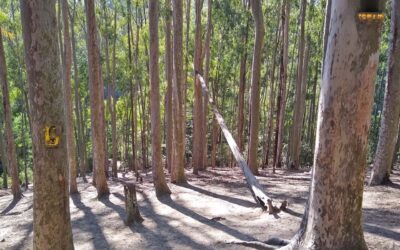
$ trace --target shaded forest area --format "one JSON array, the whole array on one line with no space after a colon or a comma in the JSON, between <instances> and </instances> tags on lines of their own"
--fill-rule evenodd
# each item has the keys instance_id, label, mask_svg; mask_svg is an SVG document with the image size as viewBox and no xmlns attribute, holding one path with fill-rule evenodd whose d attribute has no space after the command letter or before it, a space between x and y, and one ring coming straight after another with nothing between
<instances>
[{"instance_id":1,"label":"shaded forest area","mask_svg":"<svg viewBox=\"0 0 400 250\"><path fill-rule=\"evenodd\" d=\"M398 166L400 143L400 1L328 0L282 0L164 0L5 0L0 2L0 78L2 103L0 110L0 249L339 249L400 249L400 171Z\"/></svg>"}]
</instances>

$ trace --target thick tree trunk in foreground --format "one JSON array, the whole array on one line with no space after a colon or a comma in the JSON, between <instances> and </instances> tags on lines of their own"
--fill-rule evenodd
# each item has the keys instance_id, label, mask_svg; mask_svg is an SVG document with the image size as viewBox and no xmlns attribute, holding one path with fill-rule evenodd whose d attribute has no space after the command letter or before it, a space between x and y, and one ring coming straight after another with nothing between
<instances>
[{"instance_id":1,"label":"thick tree trunk in foreground","mask_svg":"<svg viewBox=\"0 0 400 250\"><path fill-rule=\"evenodd\" d=\"M109 109L111 114L111 123L112 145L112 176L116 179L118 176L117 162L118 160L118 149L117 130L116 103L117 99L116 98L116 91L115 93L116 85L116 38L117 34L116 30L117 26L117 10L114 10L114 23L113 32L114 36L113 36L112 59L112 79L110 91L111 101Z\"/></svg>"},{"instance_id":2,"label":"thick tree trunk in foreground","mask_svg":"<svg viewBox=\"0 0 400 250\"><path fill-rule=\"evenodd\" d=\"M172 21L171 17L172 15L171 4L171 0L165 0L165 7L166 11L165 18L165 72L167 84L167 88L165 97L166 135L166 163L168 171L171 172L172 156L173 149L172 148L173 127L172 106L172 92L173 70L173 61L172 46L171 35Z\"/></svg>"},{"instance_id":3,"label":"thick tree trunk in foreground","mask_svg":"<svg viewBox=\"0 0 400 250\"><path fill-rule=\"evenodd\" d=\"M6 143L7 165L11 175L12 179L12 185L11 187L14 200L20 199L22 194L21 189L19 183L19 174L17 162L16 149L12 128L12 112L10 104L8 85L7 78L7 68L3 46L2 31L0 27L0 82L2 89L3 104L4 118L6 139Z\"/></svg>"},{"instance_id":4,"label":"thick tree trunk in foreground","mask_svg":"<svg viewBox=\"0 0 400 250\"><path fill-rule=\"evenodd\" d=\"M99 198L110 193L108 187L106 180L105 167L105 143L104 104L104 99L103 82L101 79L100 60L99 56L100 56L97 40L97 31L96 24L94 0L85 0L86 17L87 27L87 42L88 56L90 95L91 117L93 152L93 163L96 173L96 187Z\"/></svg>"},{"instance_id":5,"label":"thick tree trunk in foreground","mask_svg":"<svg viewBox=\"0 0 400 250\"><path fill-rule=\"evenodd\" d=\"M76 179L77 175L76 152L75 138L74 134L73 115L72 99L71 80L71 67L72 61L71 42L69 33L68 8L68 4L67 0L62 0L63 33L64 43L63 81L64 98L64 102L66 134L68 165L70 173L70 193L77 193L78 191Z\"/></svg>"},{"instance_id":6,"label":"thick tree trunk in foreground","mask_svg":"<svg viewBox=\"0 0 400 250\"><path fill-rule=\"evenodd\" d=\"M159 40L158 35L159 5L158 0L149 0L149 24L150 46L150 86L151 124L152 161L152 171L154 184L157 196L165 195L172 193L166 183L164 173L162 162L161 143L161 132L160 109L160 97L159 74L159 66L158 62L159 56Z\"/></svg>"},{"instance_id":7,"label":"thick tree trunk in foreground","mask_svg":"<svg viewBox=\"0 0 400 250\"><path fill-rule=\"evenodd\" d=\"M195 32L195 40L194 63L194 71L193 80L195 84L194 87L194 93L193 116L193 141L192 156L193 173L198 175L198 171L204 169L203 160L203 144L205 143L204 139L203 122L204 117L203 106L203 99L202 95L201 84L196 76L197 72L203 75L202 50L202 41L201 16L203 0L195 0L195 12L196 16L195 21L196 25Z\"/></svg>"},{"instance_id":8,"label":"thick tree trunk in foreground","mask_svg":"<svg viewBox=\"0 0 400 250\"><path fill-rule=\"evenodd\" d=\"M296 85L293 120L293 124L292 124L289 142L289 146L287 163L287 167L297 169L300 167L301 135L302 135L303 121L305 102L305 88L307 84L306 79L303 75L306 71L304 69L305 59L305 46L306 42L305 31L305 23L307 4L307 0L301 0L301 13L300 30L300 34L298 52L297 77L296 81Z\"/></svg>"},{"instance_id":9,"label":"thick tree trunk in foreground","mask_svg":"<svg viewBox=\"0 0 400 250\"><path fill-rule=\"evenodd\" d=\"M251 87L251 96L250 131L249 145L248 162L250 168L253 174L258 174L258 153L257 155L258 147L258 141L260 113L260 85L261 63L263 47L264 35L265 31L264 29L262 8L260 0L252 0L251 7L254 19L255 25L255 40L253 52L252 72Z\"/></svg>"},{"instance_id":10,"label":"thick tree trunk in foreground","mask_svg":"<svg viewBox=\"0 0 400 250\"><path fill-rule=\"evenodd\" d=\"M360 9L360 1L352 0L335 0L332 4L331 28L328 41L319 106L318 121L314 166L310 191L310 196L299 232L285 249L367 249L363 234L362 221L362 204L368 136L370 124L370 117L373 100L374 86L379 54L379 36L382 23L378 21L361 21L357 18L357 14ZM382 8L385 1L380 1Z\"/></svg>"},{"instance_id":11,"label":"thick tree trunk in foreground","mask_svg":"<svg viewBox=\"0 0 400 250\"><path fill-rule=\"evenodd\" d=\"M184 86L183 57L182 53L183 49L182 43L183 41L182 28L183 24L182 11L182 0L172 0L173 6L173 73L172 104L173 108L172 110L175 121L173 125L173 155L172 162L171 181L175 183L181 183L185 182L184 163L185 146L184 121L184 98L183 94Z\"/></svg>"},{"instance_id":12,"label":"thick tree trunk in foreground","mask_svg":"<svg viewBox=\"0 0 400 250\"><path fill-rule=\"evenodd\" d=\"M383 108L378 145L376 151L373 167L369 184L372 185L380 185L389 182L390 173L397 139L397 135L399 130L400 106L400 37L400 0L392 0L391 33L391 43L388 58L388 75Z\"/></svg>"},{"instance_id":13,"label":"thick tree trunk in foreground","mask_svg":"<svg viewBox=\"0 0 400 250\"><path fill-rule=\"evenodd\" d=\"M21 0L21 14L25 52L25 58L29 88L29 95L31 108L33 153L34 179L33 214L33 249L74 249L70 219L68 183L68 176L66 138L64 131L65 123L62 89L62 81L57 34L55 1L49 0ZM46 127L51 129L54 134L50 132L50 140L46 140L45 133ZM57 145L57 137L59 140Z\"/></svg>"}]
</instances>

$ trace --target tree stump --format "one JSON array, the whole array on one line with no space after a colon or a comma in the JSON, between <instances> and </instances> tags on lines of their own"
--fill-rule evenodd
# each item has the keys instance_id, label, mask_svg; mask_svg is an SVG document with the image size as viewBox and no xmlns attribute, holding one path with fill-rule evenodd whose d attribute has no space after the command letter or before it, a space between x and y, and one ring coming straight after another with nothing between
<instances>
[{"instance_id":1,"label":"tree stump","mask_svg":"<svg viewBox=\"0 0 400 250\"><path fill-rule=\"evenodd\" d=\"M124 182L125 205L126 209L126 217L125 224L128 225L132 224L134 222L140 223L144 220L141 216L139 210L139 208L136 196L136 190L135 183L133 182Z\"/></svg>"}]
</instances>

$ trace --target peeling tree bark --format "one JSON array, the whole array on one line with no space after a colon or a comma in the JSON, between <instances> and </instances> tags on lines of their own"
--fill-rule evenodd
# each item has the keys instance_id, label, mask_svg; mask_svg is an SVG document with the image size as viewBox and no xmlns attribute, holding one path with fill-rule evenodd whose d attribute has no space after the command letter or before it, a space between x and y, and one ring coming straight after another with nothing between
<instances>
[{"instance_id":1,"label":"peeling tree bark","mask_svg":"<svg viewBox=\"0 0 400 250\"><path fill-rule=\"evenodd\" d=\"M57 33L55 1L51 0L21 0L21 14L25 52L25 58L29 88L30 109L32 122L33 162L34 167L33 224L33 249L74 249L70 219L68 184L68 172L66 142L64 109L62 93L62 82ZM50 148L46 146L44 129L50 126L56 126L56 134L59 138L59 144Z\"/></svg>"},{"instance_id":2,"label":"peeling tree bark","mask_svg":"<svg viewBox=\"0 0 400 250\"><path fill-rule=\"evenodd\" d=\"M395 148L399 129L400 107L400 37L400 0L392 0L391 33L391 43L388 58L388 73L382 116L380 128L378 144L376 151L373 167L369 184L372 185L381 185L390 182L390 173L393 159L393 155Z\"/></svg>"},{"instance_id":3,"label":"peeling tree bark","mask_svg":"<svg viewBox=\"0 0 400 250\"><path fill-rule=\"evenodd\" d=\"M299 232L285 249L367 249L363 234L362 221L362 202L369 129L370 125L370 117L373 101L375 81L379 55L379 39L380 29L382 25L380 21L363 22L358 20L357 14L360 9L360 1L352 0L336 0L331 2L333 10L330 23L330 31L324 67L319 105L317 133L313 173L309 198ZM385 1L380 1L380 7L384 7Z\"/></svg>"}]
</instances>

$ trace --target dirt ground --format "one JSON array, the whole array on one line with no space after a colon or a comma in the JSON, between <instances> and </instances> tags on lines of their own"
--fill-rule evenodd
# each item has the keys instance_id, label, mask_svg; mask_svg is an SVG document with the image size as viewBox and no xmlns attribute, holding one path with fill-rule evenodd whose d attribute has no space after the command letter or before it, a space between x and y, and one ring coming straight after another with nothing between
<instances>
[{"instance_id":1,"label":"dirt ground","mask_svg":"<svg viewBox=\"0 0 400 250\"><path fill-rule=\"evenodd\" d=\"M259 179L267 193L277 201L288 200L290 210L273 216L263 212L254 203L238 168L219 168L207 170L197 177L187 172L188 184L182 186L170 185L172 194L170 199L158 200L153 191L150 174L144 177L144 184L138 184L137 191L141 214L145 220L142 224L138 224L128 227L124 225L125 211L123 199L123 188L119 182L109 181L111 194L108 199L96 200L96 189L90 184L79 181L80 195L73 195L70 200L73 233L75 249L236 249L245 249L245 247L226 243L237 240L257 240L264 241L271 237L290 239L296 232L299 226L307 196L308 186L310 177L308 172L289 172L279 171L275 174L262 170ZM394 185L379 187L365 187L363 207L365 238L370 249L400 249L400 171L396 170L392 177ZM0 249L32 249L32 187L17 204L11 204L12 196L0 190L0 212ZM131 174L121 175L120 178L132 178Z\"/></svg>"}]
</instances>

